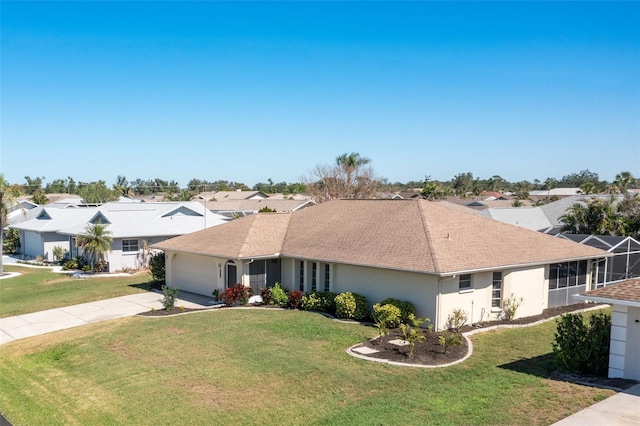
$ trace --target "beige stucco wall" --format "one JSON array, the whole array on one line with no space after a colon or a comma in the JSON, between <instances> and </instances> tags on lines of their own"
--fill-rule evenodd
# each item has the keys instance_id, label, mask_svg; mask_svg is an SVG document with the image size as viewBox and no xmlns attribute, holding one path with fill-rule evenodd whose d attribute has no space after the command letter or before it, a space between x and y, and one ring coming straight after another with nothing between
<instances>
[{"instance_id":1,"label":"beige stucco wall","mask_svg":"<svg viewBox=\"0 0 640 426\"><path fill-rule=\"evenodd\" d=\"M472 273L472 289L459 291L459 275L442 278L440 282L442 295L440 301L438 325L444 328L448 317L455 309L461 309L465 311L469 319L468 323L476 323L482 321L495 320L500 318L503 310L491 307L493 272ZM541 266L506 270L502 271L503 286L502 291L502 302L513 293L518 300L521 296L524 300L516 312L515 318L540 314L547 305L547 282L545 278L545 268Z\"/></svg>"},{"instance_id":2,"label":"beige stucco wall","mask_svg":"<svg viewBox=\"0 0 640 426\"><path fill-rule=\"evenodd\" d=\"M330 290L336 293L340 293L348 291L358 293L366 297L369 302L370 306L389 297L412 302L416 306L417 316L428 317L433 321L436 315L436 302L438 278L432 275L340 264L330 264L331 278ZM282 285L289 289L299 289L298 259L289 259L282 259ZM305 292L310 291L310 283L311 261L305 261ZM319 278L318 286L323 287L323 281ZM319 273L323 274L324 270L320 268ZM319 265L325 264L318 261Z\"/></svg>"},{"instance_id":3,"label":"beige stucco wall","mask_svg":"<svg viewBox=\"0 0 640 426\"><path fill-rule=\"evenodd\" d=\"M505 272L503 279L503 301L508 298L513 294L517 299L523 298L523 302L516 312L515 318L537 315L547 308L548 294L548 281L545 275L545 267L540 266L538 267L533 267L514 269Z\"/></svg>"}]
</instances>

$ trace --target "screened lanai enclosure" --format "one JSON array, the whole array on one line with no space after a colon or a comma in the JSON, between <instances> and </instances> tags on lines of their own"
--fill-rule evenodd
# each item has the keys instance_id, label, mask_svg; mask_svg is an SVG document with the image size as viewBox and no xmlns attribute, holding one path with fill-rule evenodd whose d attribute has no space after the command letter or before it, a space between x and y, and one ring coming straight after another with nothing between
<instances>
[{"instance_id":1,"label":"screened lanai enclosure","mask_svg":"<svg viewBox=\"0 0 640 426\"><path fill-rule=\"evenodd\" d=\"M550 265L549 272L549 289L548 306L553 307L579 303L579 300L573 298L573 295L635 277L640 277L640 242L630 237L576 234L559 234L558 237L604 250L612 254L612 256L597 262L592 262L590 266L587 261L569 262ZM587 277L590 273L591 277L592 287L587 289Z\"/></svg>"}]
</instances>

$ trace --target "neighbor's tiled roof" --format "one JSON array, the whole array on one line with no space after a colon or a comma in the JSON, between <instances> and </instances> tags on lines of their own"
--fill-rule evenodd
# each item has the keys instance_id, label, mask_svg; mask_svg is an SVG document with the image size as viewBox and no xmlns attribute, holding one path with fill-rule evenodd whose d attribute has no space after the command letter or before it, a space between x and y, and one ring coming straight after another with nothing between
<instances>
[{"instance_id":1,"label":"neighbor's tiled roof","mask_svg":"<svg viewBox=\"0 0 640 426\"><path fill-rule=\"evenodd\" d=\"M308 204L316 204L311 200L269 199L251 199L220 201L208 201L200 200L201 204L205 205L210 210L216 212L250 211L258 211L263 208L267 207L275 210L278 212L289 212L294 211Z\"/></svg>"},{"instance_id":2,"label":"neighbor's tiled roof","mask_svg":"<svg viewBox=\"0 0 640 426\"><path fill-rule=\"evenodd\" d=\"M336 200L301 210L292 214L262 214L241 219L207 230L161 242L156 248L234 258L246 258L279 254L283 256L313 259L324 261L441 274L523 265L532 265L586 258L603 257L609 255L603 251L460 211L426 200Z\"/></svg>"},{"instance_id":3,"label":"neighbor's tiled roof","mask_svg":"<svg viewBox=\"0 0 640 426\"><path fill-rule=\"evenodd\" d=\"M580 294L586 298L605 299L636 302L640 303L640 279L636 278L622 282L586 292Z\"/></svg>"}]
</instances>

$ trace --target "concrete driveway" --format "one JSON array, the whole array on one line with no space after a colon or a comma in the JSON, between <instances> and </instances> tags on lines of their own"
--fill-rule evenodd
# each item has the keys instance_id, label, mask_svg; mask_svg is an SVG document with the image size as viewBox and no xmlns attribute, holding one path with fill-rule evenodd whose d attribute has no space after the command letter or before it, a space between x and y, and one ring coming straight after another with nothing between
<instances>
[{"instance_id":1,"label":"concrete driveway","mask_svg":"<svg viewBox=\"0 0 640 426\"><path fill-rule=\"evenodd\" d=\"M131 316L154 309L162 309L162 294L154 292L141 293L53 309L10 317L0 318L0 344L4 344L17 339L25 338L97 322ZM214 306L209 303L211 298L199 297L189 294L179 293L175 306L183 306L187 308L210 308Z\"/></svg>"}]
</instances>

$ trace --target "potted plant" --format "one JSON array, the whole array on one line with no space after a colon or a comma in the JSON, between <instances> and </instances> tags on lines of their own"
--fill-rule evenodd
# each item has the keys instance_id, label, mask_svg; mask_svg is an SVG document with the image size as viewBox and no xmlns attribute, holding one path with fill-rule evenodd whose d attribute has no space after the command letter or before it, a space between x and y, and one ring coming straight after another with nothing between
<instances>
[{"instance_id":1,"label":"potted plant","mask_svg":"<svg viewBox=\"0 0 640 426\"><path fill-rule=\"evenodd\" d=\"M215 301L217 302L219 299L219 289L214 289L212 293L214 300Z\"/></svg>"}]
</instances>

